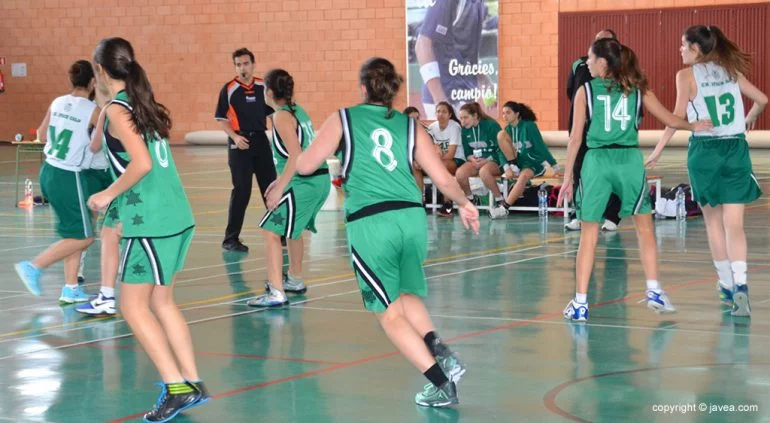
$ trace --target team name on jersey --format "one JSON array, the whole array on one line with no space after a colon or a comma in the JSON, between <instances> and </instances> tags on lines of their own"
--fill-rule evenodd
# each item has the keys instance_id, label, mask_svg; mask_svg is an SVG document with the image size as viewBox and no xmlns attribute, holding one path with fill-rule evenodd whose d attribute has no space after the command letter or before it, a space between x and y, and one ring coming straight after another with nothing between
<instances>
[{"instance_id":1,"label":"team name on jersey","mask_svg":"<svg viewBox=\"0 0 770 423\"><path fill-rule=\"evenodd\" d=\"M53 117L56 117L68 120L76 123L80 123L82 120L74 116L72 116L65 114L56 112L52 112Z\"/></svg>"}]
</instances>

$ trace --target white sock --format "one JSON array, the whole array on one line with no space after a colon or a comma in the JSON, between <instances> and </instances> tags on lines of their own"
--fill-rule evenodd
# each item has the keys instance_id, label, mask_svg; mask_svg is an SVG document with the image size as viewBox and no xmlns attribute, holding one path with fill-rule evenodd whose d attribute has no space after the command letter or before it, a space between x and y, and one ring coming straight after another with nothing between
<instances>
[{"instance_id":1,"label":"white sock","mask_svg":"<svg viewBox=\"0 0 770 423\"><path fill-rule=\"evenodd\" d=\"M467 199L470 201L472 201L474 198L473 194L468 194L470 195L466 195Z\"/></svg>"},{"instance_id":2,"label":"white sock","mask_svg":"<svg viewBox=\"0 0 770 423\"><path fill-rule=\"evenodd\" d=\"M647 289L650 290L659 291L662 289L661 288L658 281L656 280L648 280L646 281Z\"/></svg>"},{"instance_id":3,"label":"white sock","mask_svg":"<svg viewBox=\"0 0 770 423\"><path fill-rule=\"evenodd\" d=\"M722 260L713 262L718 274L720 284L725 288L732 289L733 285L733 275L731 267L729 260Z\"/></svg>"},{"instance_id":4,"label":"white sock","mask_svg":"<svg viewBox=\"0 0 770 423\"><path fill-rule=\"evenodd\" d=\"M114 298L114 293L115 289L112 287L108 287L102 286L100 290L101 294L102 292L103 297L110 298Z\"/></svg>"},{"instance_id":5,"label":"white sock","mask_svg":"<svg viewBox=\"0 0 770 423\"><path fill-rule=\"evenodd\" d=\"M733 274L733 280L736 285L745 285L747 282L747 274L746 276L747 268L747 263L744 261L735 261L730 264Z\"/></svg>"},{"instance_id":6,"label":"white sock","mask_svg":"<svg viewBox=\"0 0 770 423\"><path fill-rule=\"evenodd\" d=\"M576 293L575 296L575 302L579 304L586 304L587 302L587 294L583 293L584 294Z\"/></svg>"},{"instance_id":7,"label":"white sock","mask_svg":"<svg viewBox=\"0 0 770 423\"><path fill-rule=\"evenodd\" d=\"M496 195L494 199L496 202L500 202L503 201L503 196L501 195L497 196Z\"/></svg>"},{"instance_id":8,"label":"white sock","mask_svg":"<svg viewBox=\"0 0 770 423\"><path fill-rule=\"evenodd\" d=\"M76 289L78 288L78 284L76 283L72 284L65 284L65 287L72 289Z\"/></svg>"}]
</instances>

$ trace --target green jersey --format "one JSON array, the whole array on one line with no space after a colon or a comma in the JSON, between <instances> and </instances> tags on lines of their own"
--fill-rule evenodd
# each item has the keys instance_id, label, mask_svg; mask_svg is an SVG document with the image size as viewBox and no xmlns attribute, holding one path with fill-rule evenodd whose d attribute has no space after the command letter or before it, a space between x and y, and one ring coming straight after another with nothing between
<instances>
[{"instance_id":1,"label":"green jersey","mask_svg":"<svg viewBox=\"0 0 770 423\"><path fill-rule=\"evenodd\" d=\"M175 166L167 140L156 135L145 134L143 138L146 144L152 163L152 168L142 179L114 200L117 204L117 208L110 207L119 216L109 216L113 218L117 217L123 223L122 238L152 238L165 237L178 234L194 226L194 219L191 208ZM109 133L109 120L106 118L104 129L104 143L111 170L115 178L122 176L132 159L125 150L121 142ZM131 102L124 90L122 91L109 103L121 106L133 113Z\"/></svg>"},{"instance_id":2,"label":"green jersey","mask_svg":"<svg viewBox=\"0 0 770 423\"><path fill-rule=\"evenodd\" d=\"M462 128L462 137L463 149L466 155L466 158L472 155L497 162L499 161L500 152L497 140L497 136L502 127L494 120L481 120L477 126L470 128Z\"/></svg>"},{"instance_id":3,"label":"green jersey","mask_svg":"<svg viewBox=\"0 0 770 423\"><path fill-rule=\"evenodd\" d=\"M629 147L638 146L638 129L641 118L641 103L642 99L639 90L635 88L627 95L623 93L621 87L615 83L610 90L611 81L607 79L595 78L593 80L585 84L588 112L588 123L587 144L588 148L601 148L613 145Z\"/></svg>"},{"instance_id":4,"label":"green jersey","mask_svg":"<svg viewBox=\"0 0 770 423\"><path fill-rule=\"evenodd\" d=\"M344 181L345 198L345 210L349 222L354 213L361 211L367 215L373 214L362 209L376 212L408 207L422 207L422 198L412 173L417 123L400 112L379 105L363 104L339 111L343 132L339 153Z\"/></svg>"},{"instance_id":5,"label":"green jersey","mask_svg":"<svg viewBox=\"0 0 770 423\"><path fill-rule=\"evenodd\" d=\"M514 127L509 123L505 129L511 138L517 151L517 161L522 169L526 168L528 164L543 164L546 162L553 166L557 163L544 142L541 134L535 122L528 120L522 120Z\"/></svg>"},{"instance_id":6,"label":"green jersey","mask_svg":"<svg viewBox=\"0 0 770 423\"><path fill-rule=\"evenodd\" d=\"M307 149L315 138L315 134L312 122L303 108L298 105L294 105L290 108L289 106L282 106L276 111L284 110L292 113L297 123L297 135L301 150L303 151ZM285 146L284 140L280 137L273 121L272 137L273 141L273 153L274 161L278 175L282 174L289 157L289 151ZM325 162L319 169L329 169Z\"/></svg>"}]
</instances>

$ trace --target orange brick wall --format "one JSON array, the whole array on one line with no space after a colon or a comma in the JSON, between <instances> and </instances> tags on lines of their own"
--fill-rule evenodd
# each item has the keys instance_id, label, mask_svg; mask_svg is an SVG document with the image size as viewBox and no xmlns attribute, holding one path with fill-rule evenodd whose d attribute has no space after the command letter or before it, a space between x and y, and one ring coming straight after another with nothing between
<instances>
[{"instance_id":1,"label":"orange brick wall","mask_svg":"<svg viewBox=\"0 0 770 423\"><path fill-rule=\"evenodd\" d=\"M66 69L75 59L90 58L98 39L109 36L123 36L131 41L154 86L157 98L170 108L174 122L172 141L179 142L187 131L216 128L213 113L219 88L234 75L230 52L245 45L257 55L257 72L261 73L272 67L284 67L295 76L297 101L304 105L317 125L337 107L359 101L356 87L357 69L363 60L374 55L388 57L403 71L405 67L405 0L294 0L272 1L196 0L1 0L0 7L0 56L5 56L8 62L2 69L6 79L6 93L0 95L0 140L11 140L14 134L37 126L51 100L68 90ZM502 100L513 99L530 103L539 114L542 129L555 129L557 125L558 72L557 65L557 17L559 11L575 11L749 3L757 1L683 0L500 0L500 90ZM27 62L28 78L11 78L10 62ZM397 105L403 108L406 96L401 96Z\"/></svg>"}]
</instances>

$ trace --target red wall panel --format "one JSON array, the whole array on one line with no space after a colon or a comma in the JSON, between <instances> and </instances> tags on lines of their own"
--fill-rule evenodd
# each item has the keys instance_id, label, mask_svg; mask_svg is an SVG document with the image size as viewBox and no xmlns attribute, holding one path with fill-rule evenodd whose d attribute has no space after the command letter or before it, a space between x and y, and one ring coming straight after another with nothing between
<instances>
[{"instance_id":1,"label":"red wall panel","mask_svg":"<svg viewBox=\"0 0 770 423\"><path fill-rule=\"evenodd\" d=\"M585 55L596 33L601 29L610 28L616 31L621 42L627 45L635 51L651 83L651 87L666 107L673 110L676 94L675 73L683 67L678 49L681 41L681 34L688 27L695 24L717 25L744 50L752 54L754 60L753 71L749 78L765 93L770 92L770 77L767 69L770 52L770 29L767 18L770 13L770 2L751 5L639 10L600 12L559 13L559 129L566 129L570 104L566 96L566 81L571 65L576 58ZM645 118L642 129L662 129L663 125L650 116ZM765 112L758 123L758 129L770 129L770 117ZM749 100L744 98L747 109L751 106Z\"/></svg>"}]
</instances>

